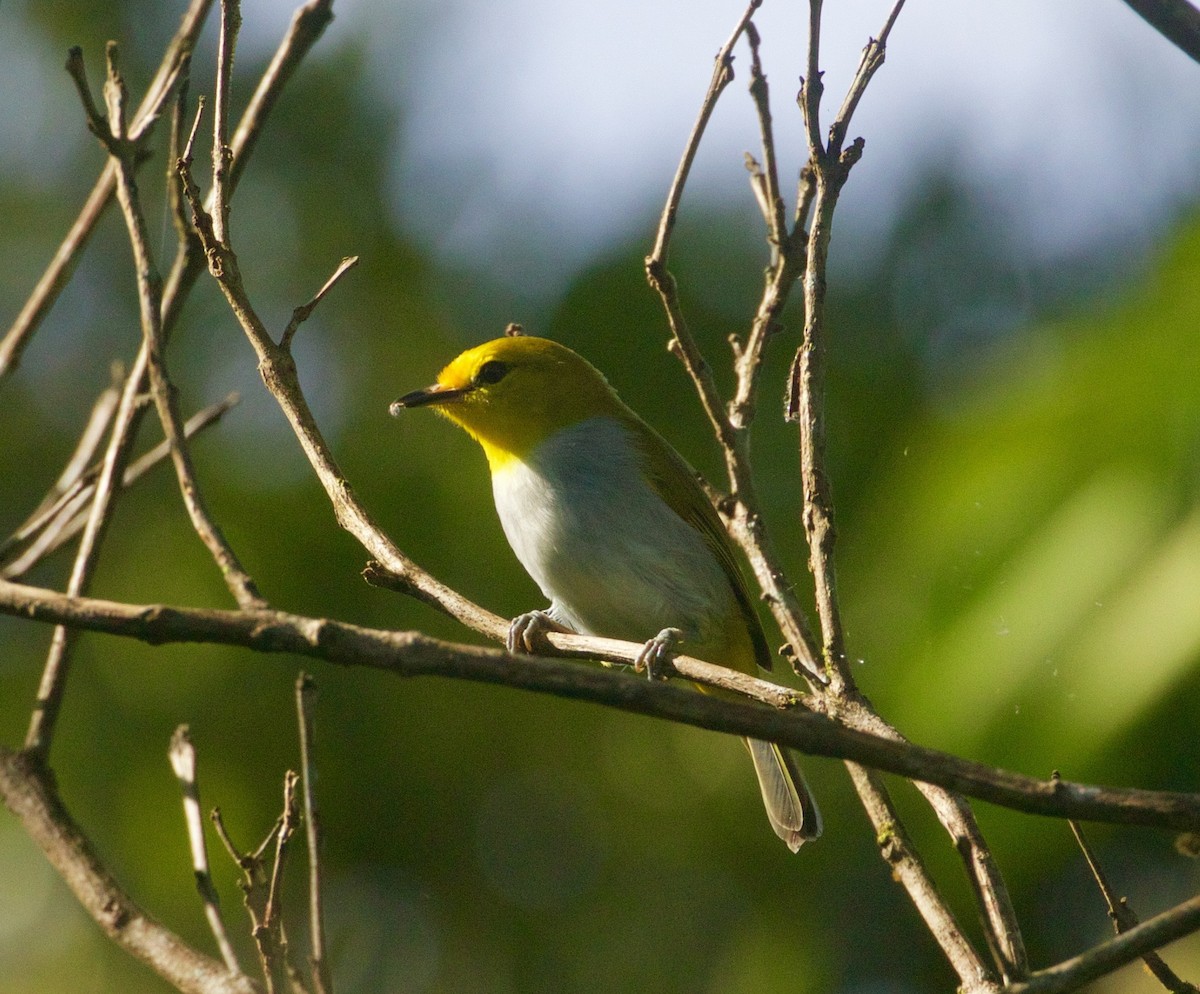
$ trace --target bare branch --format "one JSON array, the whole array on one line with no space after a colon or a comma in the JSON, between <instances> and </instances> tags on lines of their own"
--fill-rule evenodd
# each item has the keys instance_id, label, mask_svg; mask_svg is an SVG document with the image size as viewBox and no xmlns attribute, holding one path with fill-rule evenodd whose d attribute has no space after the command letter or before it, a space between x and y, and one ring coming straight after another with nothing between
<instances>
[{"instance_id":1,"label":"bare branch","mask_svg":"<svg viewBox=\"0 0 1200 994\"><path fill-rule=\"evenodd\" d=\"M68 582L68 595L80 595L87 592L118 490L117 482L122 476L132 443L132 434L129 429L138 407L137 381L141 374L136 365L126 378L92 499L90 508ZM25 741L25 747L44 758L48 755L70 668L73 637L66 628L58 627L53 634Z\"/></svg>"},{"instance_id":2,"label":"bare branch","mask_svg":"<svg viewBox=\"0 0 1200 994\"><path fill-rule=\"evenodd\" d=\"M17 367L26 346L72 275L79 255L86 245L95 226L110 202L115 191L116 169L110 160L105 166L72 227L40 280L0 344L0 381ZM189 58L213 0L192 0L134 117L129 130L131 138L138 142L148 134L170 94L182 66Z\"/></svg>"},{"instance_id":3,"label":"bare branch","mask_svg":"<svg viewBox=\"0 0 1200 994\"><path fill-rule=\"evenodd\" d=\"M799 102L802 110L808 146L810 164L820 163L824 156L824 147L821 140L819 111L823 90L822 72L820 66L820 51L822 0L809 0L809 25L806 61L806 74L802 81Z\"/></svg>"},{"instance_id":4,"label":"bare branch","mask_svg":"<svg viewBox=\"0 0 1200 994\"><path fill-rule=\"evenodd\" d=\"M286 35L260 81L234 136L229 193L234 189L283 86L331 20L331 0L311 0L298 10ZM115 190L117 169L111 158L84 209L39 286L0 347L0 377L15 365L21 350L71 275L75 258ZM97 497L87 521L75 572L79 574L74 592L84 592L92 567L89 558L94 556L108 519L113 475L120 470L134 441L141 418L140 398L146 389L147 355L143 347L128 375L96 491ZM139 138L155 119L178 71L177 63L189 55L212 0L193 0L130 132ZM56 641L46 667L26 744L47 749L69 663L68 638L64 632ZM164 342L179 316L185 298L204 265L200 253L190 251L190 240L182 246L163 291L162 332ZM63 535L78 533L75 522ZM153 104L150 94L159 94Z\"/></svg>"},{"instance_id":5,"label":"bare branch","mask_svg":"<svg viewBox=\"0 0 1200 994\"><path fill-rule=\"evenodd\" d=\"M228 142L229 103L233 64L237 38L241 24L240 0L221 0L220 7L221 12L214 102L212 158L213 162L213 223L217 239L226 245L229 241L228 224L229 220L232 150Z\"/></svg>"},{"instance_id":6,"label":"bare branch","mask_svg":"<svg viewBox=\"0 0 1200 994\"><path fill-rule=\"evenodd\" d=\"M1196 61L1200 61L1200 10L1186 0L1124 0L1132 9L1184 53Z\"/></svg>"},{"instance_id":7,"label":"bare branch","mask_svg":"<svg viewBox=\"0 0 1200 994\"><path fill-rule=\"evenodd\" d=\"M91 499L101 466L97 464L88 468L68 491L43 514L31 519L12 539L0 546L0 563L4 563L11 551L9 547L36 538L21 555L10 563L0 566L0 578L13 579L24 574L36 564L71 540L82 531L86 523L86 514L79 514L80 509ZM184 435L189 439L218 422L224 414L239 402L239 395L235 391L222 400L203 408L184 423ZM170 444L164 439L128 465L122 477L121 488L126 489L170 455Z\"/></svg>"},{"instance_id":8,"label":"bare branch","mask_svg":"<svg viewBox=\"0 0 1200 994\"><path fill-rule=\"evenodd\" d=\"M75 86L85 113L86 123L95 136L104 144L112 139L112 132L109 124L94 102L86 72L86 67L80 47L74 46L69 50L65 67Z\"/></svg>"},{"instance_id":9,"label":"bare branch","mask_svg":"<svg viewBox=\"0 0 1200 994\"><path fill-rule=\"evenodd\" d=\"M150 248L150 240L134 172L132 147L125 142L123 114L125 86L117 65L117 45L110 43L108 47L108 81L105 88L110 110L108 126L115 129L107 144L118 165L117 195L126 224L135 263L140 316L151 389L163 431L169 442L181 494L194 529L209 550L236 601L247 608L265 604L253 580L245 570L214 520L200 491L183 429L177 394L170 380L164 351L162 281Z\"/></svg>"},{"instance_id":10,"label":"bare branch","mask_svg":"<svg viewBox=\"0 0 1200 994\"><path fill-rule=\"evenodd\" d=\"M821 0L811 0L807 73L799 96L809 147L809 162L801 174L794 239L800 238L802 221L810 217L803 277L805 324L802 342L792 362L786 414L800 424L800 456L803 491L802 522L810 550L809 563L814 580L815 599L822 632L821 659L830 684L825 691L838 701L860 701L846 656L842 623L837 599L834 548L836 540L832 495L825 466L825 302L827 261L834 210L851 168L862 154L862 139L842 147L848 123L875 71L882 65L887 40L904 1L895 0L877 40L870 41L825 145L820 138L820 104L823 88L820 65ZM938 787L918 784L954 841L980 903L986 934L1004 978L1021 978L1027 971L1027 960L1021 935L1006 887L966 802ZM859 726L884 735L899 735L866 707L855 707Z\"/></svg>"},{"instance_id":11,"label":"bare branch","mask_svg":"<svg viewBox=\"0 0 1200 994\"><path fill-rule=\"evenodd\" d=\"M314 713L316 686L309 674L300 672L295 687L300 744L303 799L303 818L306 828L309 869L309 894L310 952L309 963L316 994L332 994L333 986L326 950L321 864L322 837L320 816L314 790L315 772L313 749Z\"/></svg>"},{"instance_id":12,"label":"bare branch","mask_svg":"<svg viewBox=\"0 0 1200 994\"><path fill-rule=\"evenodd\" d=\"M716 55L713 75L696 121L686 143L684 152L669 190L665 207L661 216L651 257L665 266L679 206L691 168L711 115L721 94L734 77L732 65L732 51L763 0L751 0L729 37Z\"/></svg>"},{"instance_id":13,"label":"bare branch","mask_svg":"<svg viewBox=\"0 0 1200 994\"><path fill-rule=\"evenodd\" d=\"M693 381L706 414L722 447L728 451L736 447L732 428L723 410L723 404L708 364L701 355L680 308L675 280L668 268L669 245L685 185L709 120L721 94L733 79L732 50L745 31L762 0L751 0L731 34L716 56L713 75L669 190L651 253L644 259L648 282L661 298L673 336L671 350L680 358Z\"/></svg>"},{"instance_id":14,"label":"bare branch","mask_svg":"<svg viewBox=\"0 0 1200 994\"><path fill-rule=\"evenodd\" d=\"M669 244L686 181L712 111L723 90L732 79L732 49L743 34L747 33L760 0L747 8L717 56L713 76L669 190L652 251L645 260L648 281L660 297L673 335L671 346L691 378L726 462L732 494L727 507L718 507L750 559L777 620L805 676L819 682L816 643L793 589L762 527L748 455L747 430L753 414L753 397L762 346L781 312L797 274L796 253L784 251L784 243L777 246L782 258L774 270L745 347L738 347L738 394L727 413L709 367L690 334L679 302L677 285L667 266ZM774 147L768 118L761 122L764 145ZM770 190L764 178L763 190L767 213L774 216Z\"/></svg>"},{"instance_id":15,"label":"bare branch","mask_svg":"<svg viewBox=\"0 0 1200 994\"><path fill-rule=\"evenodd\" d=\"M783 200L781 196L767 80L762 68L759 50L760 39L757 30L752 22L747 22L745 32L751 51L751 80L749 88L757 113L762 144L763 160L760 173L762 209L775 255L771 263L778 263L778 253L789 237Z\"/></svg>"},{"instance_id":16,"label":"bare branch","mask_svg":"<svg viewBox=\"0 0 1200 994\"><path fill-rule=\"evenodd\" d=\"M235 188L263 129L266 119L287 82L332 19L332 0L308 0L295 11L288 30L273 56L245 110L231 141L232 161L229 174L230 192Z\"/></svg>"},{"instance_id":17,"label":"bare branch","mask_svg":"<svg viewBox=\"0 0 1200 994\"><path fill-rule=\"evenodd\" d=\"M284 777L284 798L283 813L280 827L275 837L275 854L265 908L264 924L269 928L282 928L282 898L281 887L284 859L291 839L299 825L300 809L296 794L299 777L295 772L288 770Z\"/></svg>"},{"instance_id":18,"label":"bare branch","mask_svg":"<svg viewBox=\"0 0 1200 994\"><path fill-rule=\"evenodd\" d=\"M81 480L94 456L111 421L120 397L119 392L115 385L99 394L75 449L58 478L33 513L14 532L11 536L0 543L0 564L10 557L13 551L42 530L45 526L80 489Z\"/></svg>"},{"instance_id":19,"label":"bare branch","mask_svg":"<svg viewBox=\"0 0 1200 994\"><path fill-rule=\"evenodd\" d=\"M848 772L874 829L881 856L891 869L893 876L905 889L926 926L960 980L960 989L964 992L996 992L1000 988L994 976L977 954L936 887L899 817L881 776L875 771L855 763L846 763Z\"/></svg>"},{"instance_id":20,"label":"bare branch","mask_svg":"<svg viewBox=\"0 0 1200 994\"><path fill-rule=\"evenodd\" d=\"M302 994L302 987L293 981L293 972L289 963L286 939L281 918L278 891L288 839L295 828L295 774L289 771L285 778L285 809L268 834L253 853L242 853L231 839L218 809L213 809L212 818L216 831L231 858L242 871L243 877L239 884L252 925L251 933L254 940L265 982L266 994ZM273 845L275 850L271 874L266 872L264 856Z\"/></svg>"},{"instance_id":21,"label":"bare branch","mask_svg":"<svg viewBox=\"0 0 1200 994\"><path fill-rule=\"evenodd\" d=\"M1118 898L1109 883L1092 848L1087 841L1080 825L1071 819L1068 824L1102 895L1116 934L1127 932L1139 924L1139 919L1124 897ZM1141 956L1148 971L1172 994L1200 994L1195 986L1181 979L1173 972L1156 952L1148 951Z\"/></svg>"},{"instance_id":22,"label":"bare branch","mask_svg":"<svg viewBox=\"0 0 1200 994\"><path fill-rule=\"evenodd\" d=\"M261 652L286 652L345 665L367 666L406 676L433 675L502 685L597 703L706 728L776 742L808 754L849 760L1032 814L1191 831L1200 827L1200 795L1044 781L848 727L831 718L794 707L782 710L756 703L720 698L668 683L655 683L615 670L444 642L416 632L397 632L268 610L227 611L158 605L130 605L93 598L80 598L0 580L0 614L129 637L149 643L201 642L235 645ZM643 646L548 632L546 638L556 651L581 652L591 643L597 647L591 658L619 658L632 666ZM691 682L709 682L705 675L722 668L676 656L674 668Z\"/></svg>"},{"instance_id":23,"label":"bare branch","mask_svg":"<svg viewBox=\"0 0 1200 994\"><path fill-rule=\"evenodd\" d=\"M830 157L840 154L850 121L871 79L884 62L887 42L896 20L906 0L895 0L893 5L877 38L868 39L858 68L831 129L828 150Z\"/></svg>"},{"instance_id":24,"label":"bare branch","mask_svg":"<svg viewBox=\"0 0 1200 994\"><path fill-rule=\"evenodd\" d=\"M0 795L26 831L68 885L88 915L95 920L113 942L143 962L185 994L257 994L261 990L251 979L230 973L222 963L196 951L145 913L129 896L99 860L92 845L61 802L55 788L53 775L33 753L14 752L0 746Z\"/></svg>"},{"instance_id":25,"label":"bare branch","mask_svg":"<svg viewBox=\"0 0 1200 994\"><path fill-rule=\"evenodd\" d=\"M500 642L507 632L507 623L482 609L417 566L390 541L356 497L319 430L301 389L294 361L289 351L275 344L245 292L235 253L218 239L191 172L191 159L186 156L177 163L197 230L209 262L209 268L258 356L260 375L290 423L305 454L329 498L339 525L359 540L368 553L380 561L386 570L403 578L461 622Z\"/></svg>"},{"instance_id":26,"label":"bare branch","mask_svg":"<svg viewBox=\"0 0 1200 994\"><path fill-rule=\"evenodd\" d=\"M1155 949L1200 930L1200 896L1186 901L1075 957L1050 968L1034 972L1027 980L1009 985L1004 990L1004 994L1060 994L1078 989L1087 983L1103 976Z\"/></svg>"},{"instance_id":27,"label":"bare branch","mask_svg":"<svg viewBox=\"0 0 1200 994\"><path fill-rule=\"evenodd\" d=\"M231 973L240 975L242 971L228 937L220 911L219 900L209 869L196 773L196 754L187 725L181 725L176 730L170 742L169 758L182 790L184 812L197 887L204 905L206 917L226 966Z\"/></svg>"},{"instance_id":28,"label":"bare branch","mask_svg":"<svg viewBox=\"0 0 1200 994\"><path fill-rule=\"evenodd\" d=\"M285 350L289 349L293 338L300 324L307 320L324 297L359 260L357 256L343 258L332 274L309 302L294 309L292 317L282 335L280 345Z\"/></svg>"}]
</instances>

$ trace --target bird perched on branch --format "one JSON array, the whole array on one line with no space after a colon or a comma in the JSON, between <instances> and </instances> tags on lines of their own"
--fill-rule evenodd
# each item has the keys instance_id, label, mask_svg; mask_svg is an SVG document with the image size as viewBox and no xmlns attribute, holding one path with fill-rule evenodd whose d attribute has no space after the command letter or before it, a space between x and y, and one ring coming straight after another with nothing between
<instances>
[{"instance_id":1,"label":"bird perched on branch","mask_svg":"<svg viewBox=\"0 0 1200 994\"><path fill-rule=\"evenodd\" d=\"M599 371L566 346L544 339L518 335L500 338L464 352L443 369L434 385L405 395L390 406L393 416L408 408L431 407L469 433L483 447L491 472L495 504L506 536L520 562L550 600L549 609L519 616L509 630L509 649L532 651L539 628L563 626L576 632L646 643L639 661L652 667L682 641L689 655L751 674L772 667L768 647L722 523L689 466L674 449L620 400ZM747 739L770 824L793 851L821 833L821 817L806 784L789 753L774 744Z\"/></svg>"}]
</instances>

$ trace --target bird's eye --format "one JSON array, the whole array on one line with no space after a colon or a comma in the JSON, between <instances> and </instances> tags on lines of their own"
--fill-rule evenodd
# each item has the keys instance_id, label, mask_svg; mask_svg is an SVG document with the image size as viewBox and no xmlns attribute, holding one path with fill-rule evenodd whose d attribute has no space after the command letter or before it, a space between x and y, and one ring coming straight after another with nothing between
<instances>
[{"instance_id":1,"label":"bird's eye","mask_svg":"<svg viewBox=\"0 0 1200 994\"><path fill-rule=\"evenodd\" d=\"M492 360L483 364L477 372L474 378L475 385L488 385L497 383L507 374L510 368L508 364L497 360Z\"/></svg>"}]
</instances>

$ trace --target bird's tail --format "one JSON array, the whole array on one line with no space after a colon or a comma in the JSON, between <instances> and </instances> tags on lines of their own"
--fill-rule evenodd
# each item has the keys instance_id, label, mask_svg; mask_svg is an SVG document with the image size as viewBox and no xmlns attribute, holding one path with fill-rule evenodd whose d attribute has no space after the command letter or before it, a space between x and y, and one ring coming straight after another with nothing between
<instances>
[{"instance_id":1,"label":"bird's tail","mask_svg":"<svg viewBox=\"0 0 1200 994\"><path fill-rule=\"evenodd\" d=\"M795 853L805 841L818 838L823 828L821 815L801 772L789 753L778 745L764 741L745 739L753 761L768 818L775 832Z\"/></svg>"}]
</instances>

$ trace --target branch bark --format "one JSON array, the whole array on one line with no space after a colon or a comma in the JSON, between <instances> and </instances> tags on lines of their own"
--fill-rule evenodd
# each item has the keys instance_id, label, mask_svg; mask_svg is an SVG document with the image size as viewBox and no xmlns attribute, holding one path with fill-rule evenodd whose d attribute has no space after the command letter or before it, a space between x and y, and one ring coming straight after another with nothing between
<instances>
[{"instance_id":1,"label":"branch bark","mask_svg":"<svg viewBox=\"0 0 1200 994\"><path fill-rule=\"evenodd\" d=\"M811 755L850 760L914 780L932 783L1012 809L1048 816L1191 831L1200 829L1200 795L1039 780L909 743L848 728L829 717L795 707L783 709L696 693L685 686L652 682L627 673L567 661L444 642L416 632L396 632L271 610L223 610L125 604L93 598L78 598L0 580L0 613L132 638L151 644L194 642L235 645L260 652L296 654L344 665L366 666L405 676L438 676L501 685L596 703L718 731L777 742ZM548 632L546 638L557 652L633 664L641 645ZM685 657L675 657L674 668L690 682L710 683L724 668Z\"/></svg>"},{"instance_id":2,"label":"branch bark","mask_svg":"<svg viewBox=\"0 0 1200 994\"><path fill-rule=\"evenodd\" d=\"M10 751L0 745L0 796L79 900L80 904L113 942L143 962L184 994L262 994L259 986L243 976L230 973L222 963L200 953L148 915L129 896L99 860L89 839L74 821L57 794L52 774L35 754Z\"/></svg>"},{"instance_id":3,"label":"branch bark","mask_svg":"<svg viewBox=\"0 0 1200 994\"><path fill-rule=\"evenodd\" d=\"M1200 61L1200 10L1185 0L1124 0L1134 11L1168 40L1193 60Z\"/></svg>"},{"instance_id":4,"label":"branch bark","mask_svg":"<svg viewBox=\"0 0 1200 994\"><path fill-rule=\"evenodd\" d=\"M25 348L73 274L78 257L86 245L95 226L111 202L116 189L116 166L111 160L106 163L81 212L32 293L0 343L0 381L17 368ZM180 73L190 57L213 0L192 0L131 123L130 136L140 141L148 132L160 115Z\"/></svg>"},{"instance_id":5,"label":"branch bark","mask_svg":"<svg viewBox=\"0 0 1200 994\"><path fill-rule=\"evenodd\" d=\"M1035 972L1025 981L1012 984L1005 988L1004 994L1056 994L1076 990L1091 981L1098 979L1162 946L1200 930L1200 895L1180 904L1079 955L1047 969Z\"/></svg>"}]
</instances>

